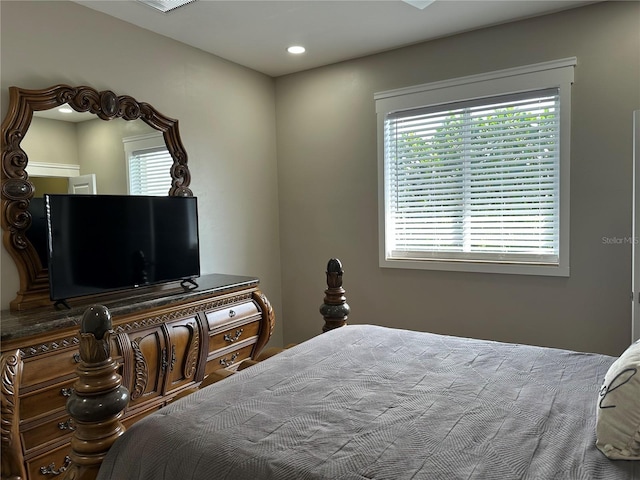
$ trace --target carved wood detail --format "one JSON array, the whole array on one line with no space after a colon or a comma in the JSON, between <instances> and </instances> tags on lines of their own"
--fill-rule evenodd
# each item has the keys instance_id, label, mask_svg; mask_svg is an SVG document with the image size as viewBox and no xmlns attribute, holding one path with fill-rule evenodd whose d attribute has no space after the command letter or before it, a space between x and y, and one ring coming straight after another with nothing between
<instances>
[{"instance_id":1,"label":"carved wood detail","mask_svg":"<svg viewBox=\"0 0 640 480\"><path fill-rule=\"evenodd\" d=\"M130 397L133 400L140 398L145 392L148 382L149 375L147 363L143 353L141 352L140 343L142 341L142 337L136 337L131 343L134 359L134 374L135 378L133 391L131 392Z\"/></svg>"},{"instance_id":2,"label":"carved wood detail","mask_svg":"<svg viewBox=\"0 0 640 480\"><path fill-rule=\"evenodd\" d=\"M78 345L80 341L78 336L70 336L61 340L49 342L50 343L42 343L21 348L20 351L22 358L28 358L60 349L62 349Z\"/></svg>"},{"instance_id":3,"label":"carved wood detail","mask_svg":"<svg viewBox=\"0 0 640 480\"><path fill-rule=\"evenodd\" d=\"M41 263L38 254L26 235L26 231L31 224L31 216L27 209L34 194L34 188L27 173L28 157L21 145L31 123L34 111L48 110L67 103L77 111L91 113L104 120L119 118L126 120L141 120L156 130L162 131L166 146L173 159L171 170L172 185L168 195L173 196L191 196L190 183L190 174L187 163L187 155L180 138L177 120L164 116L148 103L140 102L129 96L118 96L110 90L99 91L87 86L57 85L40 90L30 90L9 86L9 104L7 113L1 127L2 168L1 173L1 198L2 206L1 225L4 232L3 238L4 244L17 266L20 278L20 289L16 297L11 303L11 310L25 310L50 304L48 270Z\"/></svg>"},{"instance_id":4,"label":"carved wood detail","mask_svg":"<svg viewBox=\"0 0 640 480\"><path fill-rule=\"evenodd\" d=\"M1 474L2 478L21 480L27 477L22 460L22 452L19 434L19 404L18 400L20 379L23 363L18 350L4 354L0 359L0 374L2 375L0 417L0 440L2 445Z\"/></svg>"},{"instance_id":5,"label":"carved wood detail","mask_svg":"<svg viewBox=\"0 0 640 480\"><path fill-rule=\"evenodd\" d=\"M185 326L190 330L191 338L188 348L188 352L186 360L185 359L183 374L185 378L191 378L196 371L200 348L200 337L199 330L195 322L190 322Z\"/></svg>"},{"instance_id":6,"label":"carved wood detail","mask_svg":"<svg viewBox=\"0 0 640 480\"><path fill-rule=\"evenodd\" d=\"M262 350L269 340L275 327L275 313L267 297L259 290L253 294L254 299L262 311L266 321L261 324L261 327L256 344L253 350L253 356L255 356Z\"/></svg>"}]
</instances>

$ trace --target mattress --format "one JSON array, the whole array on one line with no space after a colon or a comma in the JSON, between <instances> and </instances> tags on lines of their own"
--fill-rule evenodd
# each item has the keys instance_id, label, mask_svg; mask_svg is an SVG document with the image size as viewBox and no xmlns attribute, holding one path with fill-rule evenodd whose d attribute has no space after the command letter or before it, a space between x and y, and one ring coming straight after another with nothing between
<instances>
[{"instance_id":1,"label":"mattress","mask_svg":"<svg viewBox=\"0 0 640 480\"><path fill-rule=\"evenodd\" d=\"M614 357L547 348L463 338L366 325L352 325L327 332L175 402L133 425L110 449L97 479L180 480L283 480L520 479L640 479L640 462L610 460L595 448L596 403L602 380Z\"/></svg>"}]
</instances>

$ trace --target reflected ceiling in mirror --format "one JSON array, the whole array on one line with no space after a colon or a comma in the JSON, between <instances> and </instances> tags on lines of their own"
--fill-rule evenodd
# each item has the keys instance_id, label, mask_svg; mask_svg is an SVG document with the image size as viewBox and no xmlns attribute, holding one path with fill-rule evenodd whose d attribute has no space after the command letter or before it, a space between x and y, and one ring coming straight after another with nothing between
<instances>
[{"instance_id":1,"label":"reflected ceiling in mirror","mask_svg":"<svg viewBox=\"0 0 640 480\"><path fill-rule=\"evenodd\" d=\"M95 120L97 117L93 114L88 112L78 112L72 109L67 103L59 107L53 108L49 110L37 111L33 113L34 117L76 123L91 120Z\"/></svg>"}]
</instances>

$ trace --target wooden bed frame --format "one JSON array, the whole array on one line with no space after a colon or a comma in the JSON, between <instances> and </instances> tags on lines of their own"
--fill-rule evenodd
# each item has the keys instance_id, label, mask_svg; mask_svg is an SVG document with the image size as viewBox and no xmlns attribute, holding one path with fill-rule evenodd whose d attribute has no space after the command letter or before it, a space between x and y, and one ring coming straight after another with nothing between
<instances>
[{"instance_id":1,"label":"wooden bed frame","mask_svg":"<svg viewBox=\"0 0 640 480\"><path fill-rule=\"evenodd\" d=\"M80 361L77 368L78 378L74 385L74 390L67 402L67 410L75 424L75 430L71 440L70 466L64 470L62 478L66 480L95 480L102 462L111 446L119 436L126 432L121 420L129 399L129 393L122 383L122 379L118 372L118 363L111 355L114 332L109 311L105 306L95 305L85 310L80 330ZM327 286L323 303L319 309L325 321L323 332L344 326L350 311L342 284L343 271L341 262L337 259L330 259L326 271ZM234 374L236 370L220 369L211 373L196 387L185 391L174 397L172 401ZM272 347L265 350L254 359L245 360L236 369L241 370L280 352L281 348Z\"/></svg>"}]
</instances>

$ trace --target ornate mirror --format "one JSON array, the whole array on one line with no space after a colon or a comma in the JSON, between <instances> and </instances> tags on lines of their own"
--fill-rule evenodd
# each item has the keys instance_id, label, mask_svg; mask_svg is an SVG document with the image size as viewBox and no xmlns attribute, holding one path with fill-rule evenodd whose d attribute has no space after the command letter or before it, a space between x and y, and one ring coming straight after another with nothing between
<instances>
[{"instance_id":1,"label":"ornate mirror","mask_svg":"<svg viewBox=\"0 0 640 480\"><path fill-rule=\"evenodd\" d=\"M47 268L43 265L39 254L25 233L31 225L32 218L28 209L35 190L27 172L28 158L21 144L32 122L34 112L49 110L67 104L77 112L87 112L103 120L123 119L127 121L141 120L155 130L162 132L165 144L173 160L170 171L171 181L170 196L192 196L186 152L181 142L177 120L166 117L149 104L137 101L129 96L118 96L111 91L99 91L87 86L72 87L67 85L58 85L41 90L29 90L9 86L9 108L1 127L2 143L1 203L2 207L1 224L4 231L2 243L15 261L20 276L20 287L16 297L11 303L11 310L25 310L51 304L49 297L49 280Z\"/></svg>"}]
</instances>

